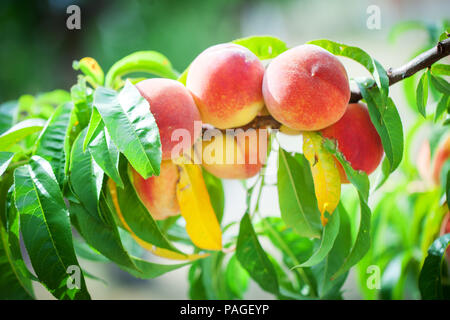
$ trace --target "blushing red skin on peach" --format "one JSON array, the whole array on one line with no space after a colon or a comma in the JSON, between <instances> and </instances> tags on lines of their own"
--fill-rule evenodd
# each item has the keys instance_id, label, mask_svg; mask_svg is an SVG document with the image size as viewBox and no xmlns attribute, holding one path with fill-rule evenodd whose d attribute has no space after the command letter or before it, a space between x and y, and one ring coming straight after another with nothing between
<instances>
[{"instance_id":1,"label":"blushing red skin on peach","mask_svg":"<svg viewBox=\"0 0 450 320\"><path fill-rule=\"evenodd\" d=\"M182 140L183 150L189 150L201 132L195 132L194 127L194 121L201 121L200 114L190 93L182 84L175 80L158 78L154 78L141 81L135 85L143 97L149 102L151 111L159 129L162 148L162 159L165 160L171 159L171 152L174 146L181 142L171 140L172 132L176 129L186 129L190 133L191 141Z\"/></svg>"},{"instance_id":2,"label":"blushing red skin on peach","mask_svg":"<svg viewBox=\"0 0 450 320\"><path fill-rule=\"evenodd\" d=\"M321 130L322 135L327 138L336 140L340 151L342 152L347 161L349 161L353 169L357 170L361 170L367 173L368 175L376 169L381 161L384 152L380 138L376 130L371 121L367 108L361 104L349 104L347 110L339 121L329 127ZM341 176L341 182L348 183L348 181L344 170L340 163L336 160L336 164Z\"/></svg>"},{"instance_id":3,"label":"blushing red skin on peach","mask_svg":"<svg viewBox=\"0 0 450 320\"><path fill-rule=\"evenodd\" d=\"M264 73L264 67L259 59L249 50L239 45L233 44L220 44L207 49L194 60L189 68L186 82L186 86L192 94L201 114L203 121L222 129L241 126L251 121L264 104L262 92L262 84ZM243 122L236 118L238 112L247 112L255 113L252 117ZM253 111L255 104L259 106L257 111Z\"/></svg>"},{"instance_id":4,"label":"blushing red skin on peach","mask_svg":"<svg viewBox=\"0 0 450 320\"><path fill-rule=\"evenodd\" d=\"M442 167L446 161L446 160L450 158L450 136L448 136L444 141L438 148L434 157L433 166L433 179L435 183L439 185L440 183L440 175Z\"/></svg>"},{"instance_id":5,"label":"blushing red skin on peach","mask_svg":"<svg viewBox=\"0 0 450 320\"><path fill-rule=\"evenodd\" d=\"M281 123L293 129L309 131L319 130L331 125L340 119L345 112L350 96L350 89L346 70L340 61L332 54L318 46L305 44L291 49L281 54L270 63L265 73L263 83L263 93L266 106L271 115Z\"/></svg>"},{"instance_id":6,"label":"blushing red skin on peach","mask_svg":"<svg viewBox=\"0 0 450 320\"><path fill-rule=\"evenodd\" d=\"M160 176L155 176L145 179L141 176L132 167L131 170L134 187L141 201L155 220L160 220L165 219L171 216L178 215L180 211L176 195L176 185L179 179L178 167L169 160L161 162L160 172Z\"/></svg>"}]
</instances>

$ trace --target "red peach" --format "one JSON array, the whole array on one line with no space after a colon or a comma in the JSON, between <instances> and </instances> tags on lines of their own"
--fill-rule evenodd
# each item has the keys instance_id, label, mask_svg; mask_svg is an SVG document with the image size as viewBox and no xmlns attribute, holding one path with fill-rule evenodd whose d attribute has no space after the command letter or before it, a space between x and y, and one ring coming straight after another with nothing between
<instances>
[{"instance_id":1,"label":"red peach","mask_svg":"<svg viewBox=\"0 0 450 320\"><path fill-rule=\"evenodd\" d=\"M361 170L367 173L368 175L376 169L381 161L384 151L380 137L372 123L367 108L362 104L357 103L353 104L349 104L347 110L339 121L321 131L322 135L327 138L336 140L338 148L342 153L347 161L351 164L352 168L356 170ZM344 169L336 159L337 166L340 172L342 183L348 183Z\"/></svg>"},{"instance_id":2,"label":"red peach","mask_svg":"<svg viewBox=\"0 0 450 320\"><path fill-rule=\"evenodd\" d=\"M169 160L161 162L160 176L153 176L147 179L145 179L130 166L131 172L130 177L137 194L144 205L155 220L162 220L172 216L178 215L180 211L176 195L176 185L179 179L179 172L177 166Z\"/></svg>"},{"instance_id":3,"label":"red peach","mask_svg":"<svg viewBox=\"0 0 450 320\"><path fill-rule=\"evenodd\" d=\"M271 115L277 120L288 127L298 130L311 131L319 130L331 125L339 120L345 112L350 96L350 89L346 70L340 61L329 52L315 45L305 44L286 51L275 58L269 65L265 73L263 83L263 93L266 106Z\"/></svg>"},{"instance_id":4,"label":"red peach","mask_svg":"<svg viewBox=\"0 0 450 320\"><path fill-rule=\"evenodd\" d=\"M154 117L159 130L162 148L162 159L165 160L171 159L171 152L174 147L180 143L182 144L182 150L186 151L190 150L193 144L201 133L194 130L194 121L201 121L199 112L192 97L186 88L179 82L171 79L155 78L140 81L136 86L143 97L149 102L151 111ZM177 129L185 129L189 132L190 140L179 142L172 139L172 133Z\"/></svg>"},{"instance_id":5,"label":"red peach","mask_svg":"<svg viewBox=\"0 0 450 320\"><path fill-rule=\"evenodd\" d=\"M243 126L253 120L264 106L262 91L262 82L264 74L264 67L259 59L248 49L240 45L228 43L216 45L205 50L193 61L189 68L186 83L186 87L192 94L200 112L202 120L218 128L223 129Z\"/></svg>"}]
</instances>

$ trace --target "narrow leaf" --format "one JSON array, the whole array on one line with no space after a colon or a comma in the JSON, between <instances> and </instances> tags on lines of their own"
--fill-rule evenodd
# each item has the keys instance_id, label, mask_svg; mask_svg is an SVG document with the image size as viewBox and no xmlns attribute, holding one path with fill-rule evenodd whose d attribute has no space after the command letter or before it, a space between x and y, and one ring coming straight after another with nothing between
<instances>
[{"instance_id":1,"label":"narrow leaf","mask_svg":"<svg viewBox=\"0 0 450 320\"><path fill-rule=\"evenodd\" d=\"M15 196L15 203L20 215L20 226L24 241L34 270L40 280L57 299L90 299L82 273L81 275L80 288L69 289L66 283L71 283L70 276L67 272L69 266L75 266L81 269L78 263L73 246L72 235L68 212L64 202L63 197L49 163L39 156L33 156L29 164L16 169L14 174Z\"/></svg>"},{"instance_id":2,"label":"narrow leaf","mask_svg":"<svg viewBox=\"0 0 450 320\"><path fill-rule=\"evenodd\" d=\"M0 152L0 177L5 172L14 156L14 153L10 152Z\"/></svg>"},{"instance_id":3,"label":"narrow leaf","mask_svg":"<svg viewBox=\"0 0 450 320\"><path fill-rule=\"evenodd\" d=\"M127 74L137 72L144 72L156 75L161 77L173 79L177 79L178 75L167 58L159 52L153 51L141 51L130 54L118 61L111 67L106 76L105 82L105 86L111 88L116 87L116 84L121 82L121 77Z\"/></svg>"},{"instance_id":4,"label":"narrow leaf","mask_svg":"<svg viewBox=\"0 0 450 320\"><path fill-rule=\"evenodd\" d=\"M445 80L444 78L432 75L431 76L431 82L434 87L439 91L447 95L450 95L450 83Z\"/></svg>"},{"instance_id":5,"label":"narrow leaf","mask_svg":"<svg viewBox=\"0 0 450 320\"><path fill-rule=\"evenodd\" d=\"M47 160L51 165L54 173L60 186L62 185L65 179L65 174L68 168L70 149L69 141L70 137L70 132L74 124L74 109L72 103L68 102L58 107L48 121L41 133L36 144L35 154Z\"/></svg>"},{"instance_id":6,"label":"narrow leaf","mask_svg":"<svg viewBox=\"0 0 450 320\"><path fill-rule=\"evenodd\" d=\"M259 59L263 60L275 58L277 56L288 49L286 43L279 39L274 37L268 36L250 36L252 37L243 38L232 41L232 43L238 44L243 46L247 48L255 54Z\"/></svg>"},{"instance_id":7,"label":"narrow leaf","mask_svg":"<svg viewBox=\"0 0 450 320\"><path fill-rule=\"evenodd\" d=\"M445 252L450 243L450 234L446 234L435 240L428 250L428 254L422 267L419 278L419 287L422 299L431 300L435 300L450 299L450 296L445 296L445 291L449 292L450 289L444 290L444 286L450 286L444 284L441 273Z\"/></svg>"},{"instance_id":8,"label":"narrow leaf","mask_svg":"<svg viewBox=\"0 0 450 320\"><path fill-rule=\"evenodd\" d=\"M45 125L45 121L43 119L39 119L28 119L18 123L2 134L0 136L0 151L8 151L10 147L16 144L31 134L42 130Z\"/></svg>"},{"instance_id":9,"label":"narrow leaf","mask_svg":"<svg viewBox=\"0 0 450 320\"><path fill-rule=\"evenodd\" d=\"M279 293L278 281L276 271L273 265L265 252L259 242L256 234L254 230L248 213L246 213L241 220L238 238L236 248L236 255L242 267L247 270L247 271L254 281L256 281L263 290L276 294Z\"/></svg>"},{"instance_id":10,"label":"narrow leaf","mask_svg":"<svg viewBox=\"0 0 450 320\"><path fill-rule=\"evenodd\" d=\"M103 172L99 166L92 159L92 157L89 151L83 152L82 147L83 141L84 141L87 129L84 129L74 141L71 156L69 181L70 179L70 186L73 192L81 203L93 217L98 217L98 204L104 176Z\"/></svg>"},{"instance_id":11,"label":"narrow leaf","mask_svg":"<svg viewBox=\"0 0 450 320\"><path fill-rule=\"evenodd\" d=\"M340 175L335 163L334 159L331 153L323 147L322 137L316 133L312 132L303 132L303 153L309 162L314 182L315 193L317 200L319 209L321 213L322 224L326 225L327 221L324 215L325 211L332 214L339 203L340 199L341 187Z\"/></svg>"},{"instance_id":12,"label":"narrow leaf","mask_svg":"<svg viewBox=\"0 0 450 320\"><path fill-rule=\"evenodd\" d=\"M211 202L203 177L201 167L194 164L180 164L180 179L177 185L177 198L179 203L181 214L186 222L186 230L192 241L199 248L211 250L220 250L222 247L222 235L219 223L213 208Z\"/></svg>"},{"instance_id":13,"label":"narrow leaf","mask_svg":"<svg viewBox=\"0 0 450 320\"><path fill-rule=\"evenodd\" d=\"M94 106L99 112L111 138L120 151L124 154L134 168L142 177L147 178L154 174L159 176L161 157L161 144L159 136L159 131L154 118L150 111L149 103L142 97L137 89L129 82L128 82L118 96L115 91L109 90L101 87L96 90L94 100Z\"/></svg>"},{"instance_id":14,"label":"narrow leaf","mask_svg":"<svg viewBox=\"0 0 450 320\"><path fill-rule=\"evenodd\" d=\"M323 233L319 247L309 259L303 263L294 267L294 268L303 267L309 267L317 264L321 262L328 254L332 248L338 234L339 230L340 220L338 211L329 217L329 221L323 230Z\"/></svg>"},{"instance_id":15,"label":"narrow leaf","mask_svg":"<svg viewBox=\"0 0 450 320\"><path fill-rule=\"evenodd\" d=\"M94 160L101 169L110 177L122 188L124 187L123 183L120 176L118 169L119 157L119 152L117 148L111 139L108 132L104 127L105 126L100 126L98 131L94 139L90 143L88 148L91 155Z\"/></svg>"},{"instance_id":16,"label":"narrow leaf","mask_svg":"<svg viewBox=\"0 0 450 320\"><path fill-rule=\"evenodd\" d=\"M428 98L428 81L429 71L425 71L422 75L419 81L416 92L416 101L418 110L420 114L424 117L426 117L426 112L425 108L427 104Z\"/></svg>"},{"instance_id":17,"label":"narrow leaf","mask_svg":"<svg viewBox=\"0 0 450 320\"><path fill-rule=\"evenodd\" d=\"M278 161L279 165L278 174L278 190L281 215L287 226L291 227L300 235L306 237L314 237L319 238L321 234L321 230L320 213L314 191L314 184L309 164L305 157L299 153L292 157L288 152L280 148Z\"/></svg>"}]
</instances>

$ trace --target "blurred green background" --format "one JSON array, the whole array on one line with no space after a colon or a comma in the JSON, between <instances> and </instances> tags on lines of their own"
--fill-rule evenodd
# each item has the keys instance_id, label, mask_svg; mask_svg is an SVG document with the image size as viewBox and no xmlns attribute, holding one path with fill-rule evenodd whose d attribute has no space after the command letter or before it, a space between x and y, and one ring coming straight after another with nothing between
<instances>
[{"instance_id":1,"label":"blurred green background","mask_svg":"<svg viewBox=\"0 0 450 320\"><path fill-rule=\"evenodd\" d=\"M57 89L69 90L76 81L77 73L72 68L72 61L88 56L95 58L106 72L115 61L135 51L142 50L156 50L166 55L178 71L183 71L199 52L212 45L251 35L264 34L276 36L287 42L289 46L299 45L311 39L325 38L361 47L383 64L386 68L399 66L409 60L412 55L427 44L428 34L423 29L405 33L394 42L388 42L390 29L399 22L410 20L415 21L436 22L447 17L450 10L450 0L324 0L320 1L308 0L206 0L134 0L130 1L106 0L91 1L85 0L1 0L0 8L0 102L18 98L24 94L36 94ZM83 266L106 281L108 285L88 278L88 284L93 298L124 299L182 299L187 297L187 268L180 269L156 279L147 281L137 280L122 272L116 266L99 264L82 261ZM240 181L224 181L226 195L225 220L238 220L245 210L245 196ZM399 109L406 131L417 120L417 112L412 110L405 99L401 85L394 85L390 92ZM261 211L264 216L277 215L278 205L273 188L267 187L263 193L264 204ZM81 8L81 30L70 30L66 28L67 6L75 4ZM380 8L381 29L371 29L367 28L367 20L370 15L367 10L371 4ZM344 298L361 298L356 285L355 273L351 273L344 288ZM351 78L368 74L355 63L345 60L344 64ZM254 299L271 298L253 283L246 297ZM47 291L37 285L37 298L51 298ZM420 145L419 141L410 153L414 155ZM298 148L294 141L290 141L294 145L293 150Z\"/></svg>"}]
</instances>

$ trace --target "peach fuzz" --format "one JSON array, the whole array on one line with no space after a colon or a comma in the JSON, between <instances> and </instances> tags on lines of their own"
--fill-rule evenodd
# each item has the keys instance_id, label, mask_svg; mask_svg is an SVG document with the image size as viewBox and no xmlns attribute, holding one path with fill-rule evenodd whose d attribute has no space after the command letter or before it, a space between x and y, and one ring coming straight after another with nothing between
<instances>
[{"instance_id":1,"label":"peach fuzz","mask_svg":"<svg viewBox=\"0 0 450 320\"><path fill-rule=\"evenodd\" d=\"M337 58L326 50L314 45L304 44L288 50L284 52L272 60L265 73L263 83L263 93L266 106L271 115L278 121L292 129L306 131L316 131L329 126L338 121L344 113L348 104L350 96L349 82L345 68Z\"/></svg>"},{"instance_id":2,"label":"peach fuzz","mask_svg":"<svg viewBox=\"0 0 450 320\"><path fill-rule=\"evenodd\" d=\"M130 178L138 196L151 215L156 220L162 220L172 216L178 215L180 211L176 195L176 186L179 179L179 172L177 166L169 160L161 162L160 176L153 176L147 179L145 179L130 166Z\"/></svg>"},{"instance_id":3,"label":"peach fuzz","mask_svg":"<svg viewBox=\"0 0 450 320\"><path fill-rule=\"evenodd\" d=\"M216 45L205 50L190 65L185 86L192 94L200 112L203 121L221 129L240 127L252 121L258 114L264 106L262 91L262 84L264 73L264 67L260 60L248 49L240 45L228 43Z\"/></svg>"},{"instance_id":4,"label":"peach fuzz","mask_svg":"<svg viewBox=\"0 0 450 320\"><path fill-rule=\"evenodd\" d=\"M183 152L190 150L196 139L200 136L201 132L195 132L194 127L194 121L201 121L200 114L191 95L188 91L180 82L171 79L155 78L140 81L136 86L140 93L150 104L150 110L154 117L159 130L162 148L162 159L165 160L171 159L171 151L177 144L181 143ZM177 129L186 129L190 135L191 140L180 142L172 139L172 132Z\"/></svg>"},{"instance_id":5,"label":"peach fuzz","mask_svg":"<svg viewBox=\"0 0 450 320\"><path fill-rule=\"evenodd\" d=\"M358 103L348 105L347 110L339 121L329 127L325 128L321 132L323 136L336 141L338 148L342 153L347 161L351 164L352 168L356 170L361 170L365 172L369 175L377 168L381 161L384 152L381 139L371 121L367 108L363 104ZM342 183L348 183L345 171L337 159L335 161L340 173Z\"/></svg>"},{"instance_id":6,"label":"peach fuzz","mask_svg":"<svg viewBox=\"0 0 450 320\"><path fill-rule=\"evenodd\" d=\"M266 160L267 152L267 131L263 129L259 130L250 129L246 131L240 130L233 134L223 134L219 136L215 136L209 141L203 141L201 145L197 142L194 146L196 159L201 159L203 168L210 173L219 178L226 179L246 179L255 176L261 169Z\"/></svg>"}]
</instances>

